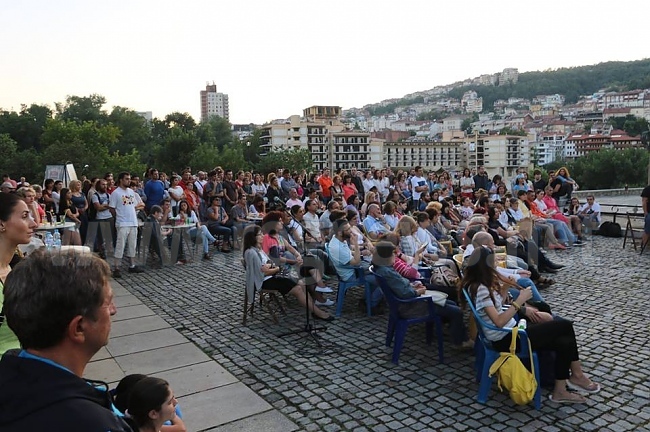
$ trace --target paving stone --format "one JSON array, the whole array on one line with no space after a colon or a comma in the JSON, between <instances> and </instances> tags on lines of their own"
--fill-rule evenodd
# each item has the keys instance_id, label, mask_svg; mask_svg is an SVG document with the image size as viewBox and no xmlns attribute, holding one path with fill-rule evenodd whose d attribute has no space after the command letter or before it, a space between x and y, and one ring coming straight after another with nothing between
<instances>
[{"instance_id":1,"label":"paving stone","mask_svg":"<svg viewBox=\"0 0 650 432\"><path fill-rule=\"evenodd\" d=\"M119 356L139 352L186 343L188 340L175 330L171 328L167 328L148 332L123 336L110 339L107 349L114 356Z\"/></svg>"},{"instance_id":2,"label":"paving stone","mask_svg":"<svg viewBox=\"0 0 650 432\"><path fill-rule=\"evenodd\" d=\"M387 315L367 317L354 308L362 290L349 290L342 317L326 325L328 330L320 334L321 340L334 347L315 356L309 342L296 336L278 337L284 332L299 329L304 325L304 310L290 297L286 315L280 316L277 326L265 313L259 313L245 326L241 325L244 278L238 254L216 254L211 262L200 262L138 274L125 274L120 281L128 290L116 290L121 297L131 293L144 305L192 342L187 347L196 347L218 362L234 377L249 385L267 402L298 423L300 430L392 430L390 426L401 426L401 430L507 430L511 429L557 431L586 429L641 430L650 420L649 403L650 349L647 344L646 307L638 299L647 298L647 288L650 284L650 253L640 257L628 246L622 250L622 240L594 237L585 248L549 253L550 259L568 266L553 277L557 283L541 292L556 313L574 322L584 370L604 387L598 395L589 395L587 404L568 407L549 404L545 389L541 411L516 406L494 385L486 405L476 403L478 387L474 379L474 357L469 353L451 349L448 330L444 328L445 364L439 364L432 346L426 345L424 326L409 327L398 367L390 363L391 349L384 347ZM154 369L148 362L166 369L183 367L165 359L141 359L124 356L117 359L126 372ZM130 306L119 308L114 326L120 328ZM202 356L191 363L205 363Z\"/></svg>"}]
</instances>

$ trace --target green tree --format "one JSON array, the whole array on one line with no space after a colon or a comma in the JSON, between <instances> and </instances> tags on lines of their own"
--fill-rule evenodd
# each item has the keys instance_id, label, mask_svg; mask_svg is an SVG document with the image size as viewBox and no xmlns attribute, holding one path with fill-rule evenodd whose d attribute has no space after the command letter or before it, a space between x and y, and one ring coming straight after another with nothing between
<instances>
[{"instance_id":1,"label":"green tree","mask_svg":"<svg viewBox=\"0 0 650 432\"><path fill-rule=\"evenodd\" d=\"M312 169L313 165L313 161L311 153L307 148L295 148L293 149L275 149L269 152L266 156L262 157L255 167L256 171L263 173L266 175L271 172L275 172L279 168L287 168L293 171L299 171L304 170L308 171Z\"/></svg>"},{"instance_id":2,"label":"green tree","mask_svg":"<svg viewBox=\"0 0 650 432\"><path fill-rule=\"evenodd\" d=\"M213 116L206 121L201 123L196 130L197 136L201 142L213 144L221 152L225 147L233 142L233 137L230 123L225 119L217 116Z\"/></svg>"},{"instance_id":3,"label":"green tree","mask_svg":"<svg viewBox=\"0 0 650 432\"><path fill-rule=\"evenodd\" d=\"M117 151L124 154L136 148L146 160L150 155L148 151L152 140L151 128L146 119L131 109L117 106L116 105L108 116L109 123L120 130L118 141L112 146L111 151Z\"/></svg>"},{"instance_id":4,"label":"green tree","mask_svg":"<svg viewBox=\"0 0 650 432\"><path fill-rule=\"evenodd\" d=\"M193 153L198 147L201 144L194 131L186 131L180 126L173 126L170 130L168 135L161 141L159 150L157 154L156 159L159 169L169 172L178 171L184 167L191 166L190 162Z\"/></svg>"},{"instance_id":5,"label":"green tree","mask_svg":"<svg viewBox=\"0 0 650 432\"><path fill-rule=\"evenodd\" d=\"M87 97L68 96L65 103L55 103L58 118L65 120L73 121L77 123L92 122L105 123L107 120L107 114L102 109L106 102L105 97L97 94L93 94Z\"/></svg>"}]
</instances>

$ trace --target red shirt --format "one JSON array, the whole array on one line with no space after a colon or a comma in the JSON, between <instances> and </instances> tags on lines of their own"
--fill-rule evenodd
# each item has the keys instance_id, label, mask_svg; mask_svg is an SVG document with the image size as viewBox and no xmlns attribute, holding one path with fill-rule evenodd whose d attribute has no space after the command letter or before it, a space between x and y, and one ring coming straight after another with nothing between
<instances>
[{"instance_id":1,"label":"red shirt","mask_svg":"<svg viewBox=\"0 0 650 432\"><path fill-rule=\"evenodd\" d=\"M322 189L322 195L327 198L331 198L331 193L330 188L333 184L333 181L331 177L320 176L318 180L319 183Z\"/></svg>"}]
</instances>

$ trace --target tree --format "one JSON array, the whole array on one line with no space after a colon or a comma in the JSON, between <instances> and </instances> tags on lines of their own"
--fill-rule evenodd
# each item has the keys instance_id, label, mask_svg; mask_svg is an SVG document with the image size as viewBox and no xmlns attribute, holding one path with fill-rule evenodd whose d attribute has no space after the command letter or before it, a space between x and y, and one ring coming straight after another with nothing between
<instances>
[{"instance_id":1,"label":"tree","mask_svg":"<svg viewBox=\"0 0 650 432\"><path fill-rule=\"evenodd\" d=\"M287 168L293 171L311 170L313 166L313 161L311 153L307 148L294 148L285 150L277 149L273 149L256 164L255 170L262 173L267 174L271 172L275 172L278 168Z\"/></svg>"},{"instance_id":2,"label":"tree","mask_svg":"<svg viewBox=\"0 0 650 432\"><path fill-rule=\"evenodd\" d=\"M206 121L201 123L196 130L197 136L202 142L211 143L221 152L225 147L233 142L233 137L230 123L225 119L217 116L213 116Z\"/></svg>"},{"instance_id":3,"label":"tree","mask_svg":"<svg viewBox=\"0 0 650 432\"><path fill-rule=\"evenodd\" d=\"M152 139L151 129L145 118L138 114L133 110L127 108L116 106L108 116L109 123L120 130L118 141L112 146L111 151L117 151L124 154L135 148L144 155L142 156L148 156L147 151L150 146Z\"/></svg>"},{"instance_id":4,"label":"tree","mask_svg":"<svg viewBox=\"0 0 650 432\"><path fill-rule=\"evenodd\" d=\"M95 121L99 123L105 123L107 119L106 112L101 109L106 102L105 97L97 94L93 94L87 97L71 96L67 96L65 104L57 103L55 104L58 117L63 120L67 120L79 123L90 121Z\"/></svg>"}]
</instances>

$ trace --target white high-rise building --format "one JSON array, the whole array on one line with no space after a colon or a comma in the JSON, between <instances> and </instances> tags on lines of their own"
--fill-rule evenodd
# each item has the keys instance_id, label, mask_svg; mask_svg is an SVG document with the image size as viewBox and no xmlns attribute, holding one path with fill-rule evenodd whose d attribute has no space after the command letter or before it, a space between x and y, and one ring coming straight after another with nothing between
<instances>
[{"instance_id":1,"label":"white high-rise building","mask_svg":"<svg viewBox=\"0 0 650 432\"><path fill-rule=\"evenodd\" d=\"M218 93L216 84L212 83L211 85L207 84L205 90L201 90L200 94L201 102L201 121L205 121L214 116L219 116L229 121L229 106L228 95L223 93Z\"/></svg>"}]
</instances>

